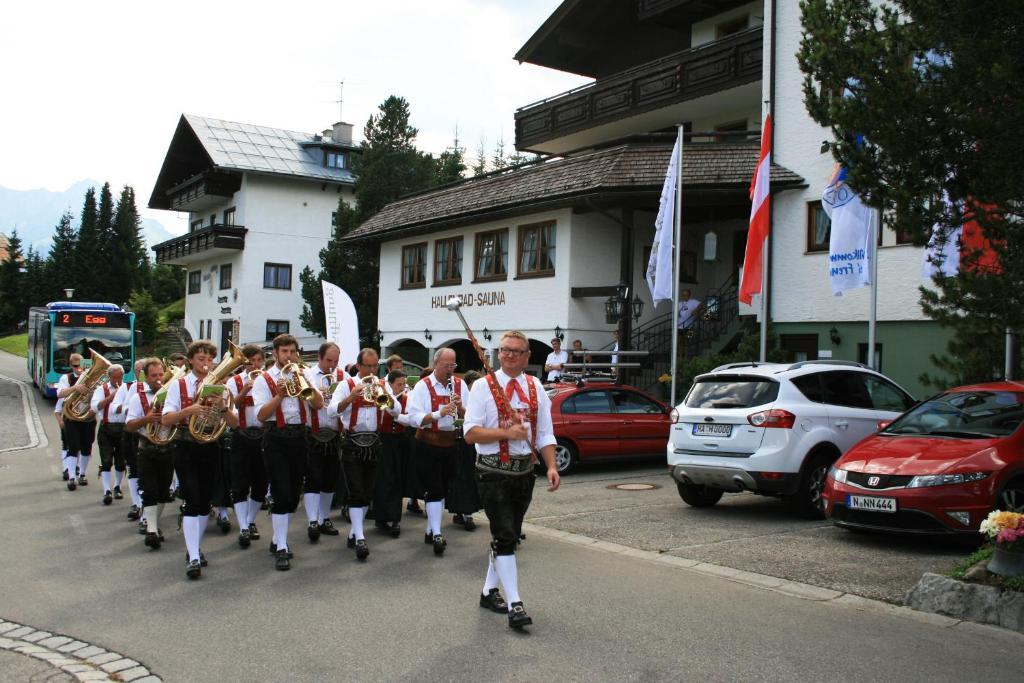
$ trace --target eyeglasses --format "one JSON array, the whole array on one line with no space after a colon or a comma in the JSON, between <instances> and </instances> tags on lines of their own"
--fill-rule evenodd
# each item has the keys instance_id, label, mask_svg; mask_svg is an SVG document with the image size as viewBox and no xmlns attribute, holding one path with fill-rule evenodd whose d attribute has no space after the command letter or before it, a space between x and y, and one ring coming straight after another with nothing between
<instances>
[{"instance_id":1,"label":"eyeglasses","mask_svg":"<svg viewBox=\"0 0 1024 683\"><path fill-rule=\"evenodd\" d=\"M457 363L442 363L438 365L440 366L439 367L450 369L455 369L458 367Z\"/></svg>"},{"instance_id":2,"label":"eyeglasses","mask_svg":"<svg viewBox=\"0 0 1024 683\"><path fill-rule=\"evenodd\" d=\"M506 355L510 355L515 356L521 355L529 353L528 349L524 350L520 349L513 349L505 347L499 348L499 353Z\"/></svg>"}]
</instances>

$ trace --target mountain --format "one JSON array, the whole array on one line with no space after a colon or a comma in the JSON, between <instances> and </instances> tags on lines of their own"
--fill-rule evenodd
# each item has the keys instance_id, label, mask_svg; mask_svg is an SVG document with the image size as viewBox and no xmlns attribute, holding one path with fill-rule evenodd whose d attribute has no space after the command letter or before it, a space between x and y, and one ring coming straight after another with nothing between
<instances>
[{"instance_id":1,"label":"mountain","mask_svg":"<svg viewBox=\"0 0 1024 683\"><path fill-rule=\"evenodd\" d=\"M54 228L65 210L70 210L76 227L79 221L85 192L92 186L98 191L104 183L89 179L75 183L62 192L54 192L46 189L24 190L14 190L0 186L0 232L9 234L16 228L25 246L31 244L44 255L48 252ZM142 217L141 226L146 243L151 246L172 238L173 234L156 219ZM116 203L118 188L112 188Z\"/></svg>"}]
</instances>

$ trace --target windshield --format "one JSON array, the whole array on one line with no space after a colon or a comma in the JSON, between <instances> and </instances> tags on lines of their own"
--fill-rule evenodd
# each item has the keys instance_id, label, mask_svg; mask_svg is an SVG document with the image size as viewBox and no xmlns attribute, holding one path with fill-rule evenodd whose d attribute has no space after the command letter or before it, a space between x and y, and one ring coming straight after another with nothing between
<instances>
[{"instance_id":1,"label":"windshield","mask_svg":"<svg viewBox=\"0 0 1024 683\"><path fill-rule=\"evenodd\" d=\"M685 402L686 407L711 409L744 408L763 405L774 401L778 396L779 384L759 376L743 376L715 375L697 379L687 395Z\"/></svg>"},{"instance_id":2,"label":"windshield","mask_svg":"<svg viewBox=\"0 0 1024 683\"><path fill-rule=\"evenodd\" d=\"M74 352L82 355L87 365L91 355L88 349L93 349L109 361L122 366L126 373L130 371L132 363L131 354L132 331L127 328L97 328L53 327L53 370L58 373L65 374L71 371L69 359Z\"/></svg>"},{"instance_id":3,"label":"windshield","mask_svg":"<svg viewBox=\"0 0 1024 683\"><path fill-rule=\"evenodd\" d=\"M974 391L970 392L953 392L940 395L923 403L896 420L881 433L893 435L928 435L958 438L994 438L1007 436L1013 433L1024 419L1024 393L1004 391Z\"/></svg>"}]
</instances>

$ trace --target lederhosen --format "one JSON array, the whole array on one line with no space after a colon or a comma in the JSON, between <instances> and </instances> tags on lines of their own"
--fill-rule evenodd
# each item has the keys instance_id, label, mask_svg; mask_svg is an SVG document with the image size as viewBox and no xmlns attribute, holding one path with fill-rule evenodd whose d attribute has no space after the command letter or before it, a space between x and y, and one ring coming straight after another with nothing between
<instances>
[{"instance_id":1,"label":"lederhosen","mask_svg":"<svg viewBox=\"0 0 1024 683\"><path fill-rule=\"evenodd\" d=\"M232 431L229 450L231 500L233 504L243 502L249 498L258 502L264 502L267 488L267 478L262 447L265 430L261 425L249 425L246 416L247 409L254 406L254 401L251 395L247 394L238 406L239 426ZM233 379L240 393L244 385L243 375L235 375Z\"/></svg>"},{"instance_id":2,"label":"lederhosen","mask_svg":"<svg viewBox=\"0 0 1024 683\"><path fill-rule=\"evenodd\" d=\"M144 507L171 502L169 490L173 475L175 445L158 446L149 441L143 428L137 431L137 446L136 457L141 499ZM135 385L141 404L144 415L150 413L150 405L145 390L145 382L137 381Z\"/></svg>"},{"instance_id":3,"label":"lederhosen","mask_svg":"<svg viewBox=\"0 0 1024 683\"><path fill-rule=\"evenodd\" d=\"M73 455L81 455L90 456L92 448L96 435L96 423L95 416L85 421L78 421L65 418L66 444L69 457ZM73 372L67 374L69 386L74 386L76 379ZM74 396L69 394L65 399L65 403ZM84 476L87 472L79 472Z\"/></svg>"},{"instance_id":4,"label":"lederhosen","mask_svg":"<svg viewBox=\"0 0 1024 683\"><path fill-rule=\"evenodd\" d=\"M492 538L492 548L497 555L509 555L514 554L524 517L532 499L535 479L532 454L511 454L507 440L500 440L498 454L477 454L476 462L477 478L480 499L488 519ZM498 412L499 425L510 424L512 417L508 404L512 393L516 393L522 402L528 405L528 419L531 429L531 438L535 443L537 431L538 397L535 382L527 376L528 395L523 397L521 388L514 378L509 379L505 400L500 395L502 390L495 376L489 373L486 380Z\"/></svg>"},{"instance_id":5,"label":"lederhosen","mask_svg":"<svg viewBox=\"0 0 1024 683\"><path fill-rule=\"evenodd\" d=\"M220 479L219 474L221 467L221 451L219 443L215 442L206 444L198 442L190 436L186 419L179 424L174 460L174 468L177 473L179 485L184 503L182 510L183 515L197 517L209 514L215 486ZM182 377L178 381L181 411L187 408L193 403L193 398L189 396L186 378Z\"/></svg>"},{"instance_id":6,"label":"lederhosen","mask_svg":"<svg viewBox=\"0 0 1024 683\"><path fill-rule=\"evenodd\" d=\"M310 406L311 427L307 451L307 468L304 489L306 493L332 493L336 491L340 473L340 425L337 417L332 425L321 424L319 420L319 411ZM344 373L340 370L335 372L337 381L345 379Z\"/></svg>"},{"instance_id":7,"label":"lederhosen","mask_svg":"<svg viewBox=\"0 0 1024 683\"><path fill-rule=\"evenodd\" d=\"M443 500L447 493L449 474L452 460L456 457L457 449L454 430L441 430L436 419L427 427L419 427L416 432L416 461L418 474L424 489L424 501L429 502L437 502ZM431 401L431 411L435 412L449 404L451 397L445 394L439 394L434 390L432 377L424 378ZM454 390L457 395L461 393L461 378L454 377Z\"/></svg>"},{"instance_id":8,"label":"lederhosen","mask_svg":"<svg viewBox=\"0 0 1024 683\"><path fill-rule=\"evenodd\" d=\"M139 436L137 432L130 432L126 429L122 430L121 445L121 450L125 463L128 479L139 478L138 470L137 459ZM127 414L127 405L132 393L141 383L140 380L127 385L125 399L121 410Z\"/></svg>"},{"instance_id":9,"label":"lederhosen","mask_svg":"<svg viewBox=\"0 0 1024 683\"><path fill-rule=\"evenodd\" d=\"M126 466L122 445L124 429L124 423L109 423L110 409L110 402L103 409L102 419L97 432L97 442L100 453L100 472L110 472L112 467L122 473ZM111 395L109 382L102 386L105 400Z\"/></svg>"},{"instance_id":10,"label":"lederhosen","mask_svg":"<svg viewBox=\"0 0 1024 683\"><path fill-rule=\"evenodd\" d=\"M377 463L377 467L373 501L374 519L379 522L399 522L401 518L404 488L403 465L404 467L403 453L408 443L404 428L389 412L384 412L381 416L380 430L382 446ZM404 413L407 403L407 396L393 397Z\"/></svg>"},{"instance_id":11,"label":"lederhosen","mask_svg":"<svg viewBox=\"0 0 1024 683\"><path fill-rule=\"evenodd\" d=\"M271 510L272 514L290 514L297 509L301 497L306 459L306 401L295 398L298 402L301 424L286 424L282 407L278 405L274 422L269 423L263 439L264 462L273 500ZM276 381L265 371L263 377L273 397L277 392Z\"/></svg>"},{"instance_id":12,"label":"lederhosen","mask_svg":"<svg viewBox=\"0 0 1024 683\"><path fill-rule=\"evenodd\" d=\"M374 405L365 402L361 393L357 393L355 399L350 405L350 418L342 448L342 468L345 484L345 504L351 507L366 507L370 505L373 496L377 461L382 447L379 430L381 425L381 411ZM376 411L377 432L356 432L359 409L371 409ZM351 377L346 378L351 393L356 391L356 382Z\"/></svg>"}]
</instances>

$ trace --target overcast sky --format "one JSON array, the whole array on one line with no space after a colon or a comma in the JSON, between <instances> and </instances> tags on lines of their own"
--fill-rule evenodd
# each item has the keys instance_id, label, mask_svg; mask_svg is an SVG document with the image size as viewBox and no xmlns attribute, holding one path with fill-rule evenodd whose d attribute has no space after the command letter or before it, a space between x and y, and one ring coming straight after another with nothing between
<instances>
[{"instance_id":1,"label":"overcast sky","mask_svg":"<svg viewBox=\"0 0 1024 683\"><path fill-rule=\"evenodd\" d=\"M489 151L500 134L512 149L515 109L586 82L583 78L513 61L512 57L561 0L377 0L373 2L293 0L289 2L206 0L99 2L37 0L6 4L0 30L0 88L4 103L0 111L0 185L14 189L44 188L59 191L84 178L134 186L143 206L148 199L180 114L184 113L317 133L338 120L339 81L344 81L344 120L355 124L357 141L368 117L389 94L403 95L410 103L420 148L437 154L450 144L456 127L470 157L485 135ZM186 230L185 214L140 209L177 233Z\"/></svg>"}]
</instances>

